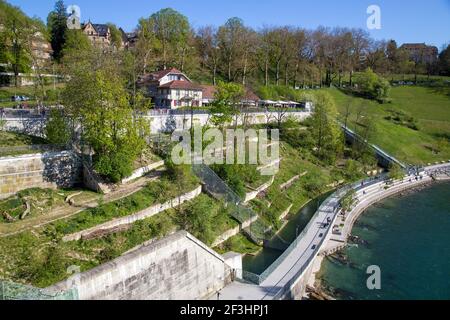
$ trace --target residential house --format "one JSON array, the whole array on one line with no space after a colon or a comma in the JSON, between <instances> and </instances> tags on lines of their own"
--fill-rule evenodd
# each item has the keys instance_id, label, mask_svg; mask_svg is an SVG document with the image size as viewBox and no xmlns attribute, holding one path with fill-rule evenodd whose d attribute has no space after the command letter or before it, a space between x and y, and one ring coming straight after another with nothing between
<instances>
[{"instance_id":1,"label":"residential house","mask_svg":"<svg viewBox=\"0 0 450 320\"><path fill-rule=\"evenodd\" d=\"M201 86L194 83L182 72L174 68L148 74L139 81L140 85L145 86L147 89L148 94L151 98L156 108L163 108L176 109L189 106L200 107L202 106L202 95L203 89Z\"/></svg>"},{"instance_id":2,"label":"residential house","mask_svg":"<svg viewBox=\"0 0 450 320\"><path fill-rule=\"evenodd\" d=\"M94 46L103 48L106 47L110 46L111 42L111 32L109 26L105 24L94 24L89 21L88 23L83 25L82 27L82 31L87 35L91 42Z\"/></svg>"}]
</instances>

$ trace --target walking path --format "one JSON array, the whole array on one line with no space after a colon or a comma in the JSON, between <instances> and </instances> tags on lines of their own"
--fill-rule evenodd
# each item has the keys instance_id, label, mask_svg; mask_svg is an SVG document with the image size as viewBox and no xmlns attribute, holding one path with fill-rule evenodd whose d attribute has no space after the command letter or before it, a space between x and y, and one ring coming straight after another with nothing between
<instances>
[{"instance_id":1,"label":"walking path","mask_svg":"<svg viewBox=\"0 0 450 320\"><path fill-rule=\"evenodd\" d=\"M27 219L8 224L4 223L0 224L0 238L10 236L32 229L38 228L62 219L68 218L90 208L98 207L99 201L98 197L93 197L71 206L69 204L55 209L43 215L29 217ZM153 174L140 178L135 181L122 186L121 188L108 194L103 196L103 203L106 203L119 200L129 196L139 191L150 182L159 178L159 176L154 173Z\"/></svg>"},{"instance_id":2,"label":"walking path","mask_svg":"<svg viewBox=\"0 0 450 320\"><path fill-rule=\"evenodd\" d=\"M353 210L344 218L340 215L339 203L341 198L351 188L344 188L334 193L324 202L303 232L291 246L268 270L270 274L259 285L240 282L234 282L221 291L221 300L255 300L280 299L283 295L315 262L316 258L321 251L332 250L343 246L346 242L354 223L358 217L367 207L380 200L402 191L433 181L432 174L445 171L450 165L449 163L425 168L421 174L422 178L413 175L405 177L402 181L396 181L386 189L384 182L374 180L362 185L356 184L350 187L356 190L359 202ZM332 226L344 224L340 234L332 234ZM327 225L328 220L332 222Z\"/></svg>"}]
</instances>

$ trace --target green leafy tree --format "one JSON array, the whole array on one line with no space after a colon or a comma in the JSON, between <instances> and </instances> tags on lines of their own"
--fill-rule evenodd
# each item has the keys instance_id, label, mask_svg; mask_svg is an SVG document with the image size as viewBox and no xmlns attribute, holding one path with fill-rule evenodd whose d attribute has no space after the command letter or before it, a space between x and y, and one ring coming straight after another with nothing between
<instances>
[{"instance_id":1,"label":"green leafy tree","mask_svg":"<svg viewBox=\"0 0 450 320\"><path fill-rule=\"evenodd\" d=\"M66 7L63 0L58 0L55 4L54 11L50 12L47 18L47 24L49 31L51 40L51 44L53 49L53 56L58 62L62 58L64 45L66 41L67 32L68 30L67 26L67 22L68 16Z\"/></svg>"},{"instance_id":2,"label":"green leafy tree","mask_svg":"<svg viewBox=\"0 0 450 320\"><path fill-rule=\"evenodd\" d=\"M389 168L389 178L393 180L397 180L402 179L405 177L405 173L403 169L397 164L391 164Z\"/></svg>"},{"instance_id":3,"label":"green leafy tree","mask_svg":"<svg viewBox=\"0 0 450 320\"><path fill-rule=\"evenodd\" d=\"M379 101L382 101L389 98L390 90L391 88L389 82L383 78L379 76L369 67L365 72L361 73L358 77L356 81L359 87L359 91L364 95L372 99L375 99Z\"/></svg>"},{"instance_id":4,"label":"green leafy tree","mask_svg":"<svg viewBox=\"0 0 450 320\"><path fill-rule=\"evenodd\" d=\"M111 43L117 48L121 48L122 46L122 34L115 24L111 23L107 23L108 27L110 28L111 36Z\"/></svg>"},{"instance_id":5,"label":"green leafy tree","mask_svg":"<svg viewBox=\"0 0 450 320\"><path fill-rule=\"evenodd\" d=\"M240 103L244 94L244 89L241 85L233 83L227 83L219 81L215 95L215 99L212 106L211 111L213 114L211 121L215 126L223 128L232 121L234 115L236 117L235 126L237 126L237 117L240 112Z\"/></svg>"},{"instance_id":6,"label":"green leafy tree","mask_svg":"<svg viewBox=\"0 0 450 320\"><path fill-rule=\"evenodd\" d=\"M10 66L11 69L14 75L14 82L15 86L18 86L19 73L26 73L30 71L32 62L31 47L31 43L32 37L36 29L35 21L29 18L18 8L12 6L1 0L0 7L2 28L0 28L0 63Z\"/></svg>"},{"instance_id":7,"label":"green leafy tree","mask_svg":"<svg viewBox=\"0 0 450 320\"><path fill-rule=\"evenodd\" d=\"M347 213L347 212L351 211L354 206L358 202L357 195L356 191L353 189L349 191L348 191L344 197L340 200L340 204L343 211Z\"/></svg>"},{"instance_id":8,"label":"green leafy tree","mask_svg":"<svg viewBox=\"0 0 450 320\"><path fill-rule=\"evenodd\" d=\"M191 32L189 22L187 17L170 8L165 8L153 14L148 20L149 24L153 29L156 39L155 48L161 58L161 66L165 69L169 67L169 65L180 65L178 57L185 58L188 52L186 50L190 32Z\"/></svg>"},{"instance_id":9,"label":"green leafy tree","mask_svg":"<svg viewBox=\"0 0 450 320\"><path fill-rule=\"evenodd\" d=\"M70 141L71 135L70 124L67 117L65 117L63 110L55 109L51 111L51 113L46 125L45 130L45 135L47 139L53 144L66 144Z\"/></svg>"},{"instance_id":10,"label":"green leafy tree","mask_svg":"<svg viewBox=\"0 0 450 320\"><path fill-rule=\"evenodd\" d=\"M336 121L337 111L334 101L327 93L320 92L316 96L314 103L314 111L310 120L311 122L311 131L313 138L315 141L315 152L318 157L330 163L334 163L338 155L342 153L343 149L343 144L342 133Z\"/></svg>"},{"instance_id":11,"label":"green leafy tree","mask_svg":"<svg viewBox=\"0 0 450 320\"><path fill-rule=\"evenodd\" d=\"M144 138L148 131L148 127L143 119L133 116L133 111L129 103L129 98L124 86L124 82L118 73L113 73L108 63L108 57L104 55L105 65L89 71L82 69L72 74L63 94L64 104L73 118L78 120L82 125L82 137L94 151L94 168L101 174L110 178L113 182L117 182L131 174L133 170L133 163L142 152L146 143Z\"/></svg>"}]
</instances>

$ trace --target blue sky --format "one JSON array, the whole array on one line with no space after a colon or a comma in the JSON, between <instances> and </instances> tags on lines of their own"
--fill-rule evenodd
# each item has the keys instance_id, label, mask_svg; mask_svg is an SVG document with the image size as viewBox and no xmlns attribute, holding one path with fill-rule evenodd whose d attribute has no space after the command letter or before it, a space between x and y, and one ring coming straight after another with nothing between
<instances>
[{"instance_id":1,"label":"blue sky","mask_svg":"<svg viewBox=\"0 0 450 320\"><path fill-rule=\"evenodd\" d=\"M135 27L139 18L148 16L162 8L171 7L186 15L194 27L210 24L215 25L221 25L230 17L236 16L242 18L246 24L257 29L264 25L293 25L311 29L320 25L332 27L338 26L367 28L366 21L368 17L366 11L368 6L374 4L381 8L382 29L369 31L375 39L395 39L400 44L406 42L424 42L438 46L440 50L442 45L450 42L450 0L317 0L313 1L309 0L65 0L67 5L75 4L81 7L82 21L89 20L99 23L113 22L130 32ZM53 8L55 0L6 0L10 3L18 6L30 16L37 16L45 20L49 11Z\"/></svg>"}]
</instances>

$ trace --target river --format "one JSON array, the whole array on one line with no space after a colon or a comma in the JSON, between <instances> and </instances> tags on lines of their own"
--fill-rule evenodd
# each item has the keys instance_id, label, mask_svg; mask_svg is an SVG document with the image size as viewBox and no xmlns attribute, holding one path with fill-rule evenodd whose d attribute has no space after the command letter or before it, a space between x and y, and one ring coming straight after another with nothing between
<instances>
[{"instance_id":1,"label":"river","mask_svg":"<svg viewBox=\"0 0 450 320\"><path fill-rule=\"evenodd\" d=\"M386 199L368 209L359 219L355 225L352 234L364 240L357 245L351 245L343 251L348 259L347 263L341 263L335 260L325 259L319 276L323 284L336 298L346 300L367 300L450 299L450 182L435 184L427 188L410 192L402 196ZM381 271L381 290L369 290L366 284L368 276L367 267L373 265L379 266Z\"/></svg>"},{"instance_id":2,"label":"river","mask_svg":"<svg viewBox=\"0 0 450 320\"><path fill-rule=\"evenodd\" d=\"M329 192L309 202L296 214L290 217L288 222L273 239L269 241L261 251L256 256L248 255L243 258L243 266L244 270L259 275L265 271L289 246L305 228L323 201L333 192Z\"/></svg>"}]
</instances>

